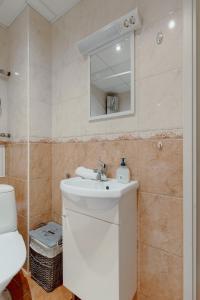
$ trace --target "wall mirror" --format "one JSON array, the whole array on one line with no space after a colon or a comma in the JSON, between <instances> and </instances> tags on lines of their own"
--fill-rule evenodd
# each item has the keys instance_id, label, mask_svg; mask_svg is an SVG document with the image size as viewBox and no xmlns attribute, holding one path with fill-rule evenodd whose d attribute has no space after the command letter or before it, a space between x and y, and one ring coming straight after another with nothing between
<instances>
[{"instance_id":1,"label":"wall mirror","mask_svg":"<svg viewBox=\"0 0 200 300\"><path fill-rule=\"evenodd\" d=\"M113 42L109 43L98 49L94 53L90 55L90 120L92 121L129 115L134 113L134 32L118 39Z\"/></svg>"}]
</instances>

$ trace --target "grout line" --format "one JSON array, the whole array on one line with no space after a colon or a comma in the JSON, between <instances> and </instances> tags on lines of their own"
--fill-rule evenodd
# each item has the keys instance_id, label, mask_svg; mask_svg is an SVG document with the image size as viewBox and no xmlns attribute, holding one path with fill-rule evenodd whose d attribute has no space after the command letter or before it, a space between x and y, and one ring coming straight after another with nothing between
<instances>
[{"instance_id":1,"label":"grout line","mask_svg":"<svg viewBox=\"0 0 200 300\"><path fill-rule=\"evenodd\" d=\"M30 243L29 239L30 219L30 115L29 117L30 109L30 22L29 24L30 18L30 10L28 10L27 18L27 31L28 45L27 49L28 53L28 57L27 76L27 135L28 133L27 140L28 143L27 148L27 156L28 154L27 163L27 173L28 171L27 178L27 272L29 272L30 268L29 263L30 265L29 256L29 243Z\"/></svg>"},{"instance_id":2,"label":"grout line","mask_svg":"<svg viewBox=\"0 0 200 300\"><path fill-rule=\"evenodd\" d=\"M139 190L140 194L150 195L155 196L159 196L172 199L172 197L175 201L175 199L179 201L182 201L183 199L183 197L172 196L167 194L154 193L150 192L145 192L144 190L144 192Z\"/></svg>"},{"instance_id":3,"label":"grout line","mask_svg":"<svg viewBox=\"0 0 200 300\"><path fill-rule=\"evenodd\" d=\"M179 258L183 258L183 255L178 255L170 252L161 248L154 246L151 245L142 241L138 241L139 243L140 244L151 248L154 249L164 252L165 254L173 256ZM141 252L138 253L141 254Z\"/></svg>"}]
</instances>

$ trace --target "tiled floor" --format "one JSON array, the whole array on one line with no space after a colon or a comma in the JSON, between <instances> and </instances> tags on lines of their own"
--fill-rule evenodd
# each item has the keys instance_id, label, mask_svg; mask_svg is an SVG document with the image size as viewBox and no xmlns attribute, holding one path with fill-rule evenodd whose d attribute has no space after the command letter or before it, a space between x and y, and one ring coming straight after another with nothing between
<instances>
[{"instance_id":1,"label":"tiled floor","mask_svg":"<svg viewBox=\"0 0 200 300\"><path fill-rule=\"evenodd\" d=\"M72 295L67 289L62 286L54 290L53 292L49 293L45 292L37 283L24 273L22 272L21 272L17 274L9 285L8 288L12 295L13 300L71 300L73 299Z\"/></svg>"},{"instance_id":2,"label":"tiled floor","mask_svg":"<svg viewBox=\"0 0 200 300\"><path fill-rule=\"evenodd\" d=\"M14 278L9 285L8 288L12 295L12 300L78 300L78 298L74 297L73 296L67 289L62 286L59 287L52 292L50 293L45 292L31 277L27 275L22 271L21 270ZM137 296L132 300L138 300ZM140 298L143 299L145 298Z\"/></svg>"}]
</instances>

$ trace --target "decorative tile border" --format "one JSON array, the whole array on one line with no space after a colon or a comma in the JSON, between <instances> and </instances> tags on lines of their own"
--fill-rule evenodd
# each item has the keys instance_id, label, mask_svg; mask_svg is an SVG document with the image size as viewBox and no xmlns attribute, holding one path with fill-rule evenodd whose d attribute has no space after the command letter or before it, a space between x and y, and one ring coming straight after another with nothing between
<instances>
[{"instance_id":1,"label":"decorative tile border","mask_svg":"<svg viewBox=\"0 0 200 300\"><path fill-rule=\"evenodd\" d=\"M139 131L119 133L101 134L86 135L82 136L72 137L60 137L56 138L38 137L25 138L7 139L0 139L0 144L19 143L39 143L37 142L44 143L52 143L75 142L93 142L104 141L123 140L146 139L169 139L167 138L174 139L182 139L183 137L183 129L179 128L181 129L156 130L146 131Z\"/></svg>"}]
</instances>

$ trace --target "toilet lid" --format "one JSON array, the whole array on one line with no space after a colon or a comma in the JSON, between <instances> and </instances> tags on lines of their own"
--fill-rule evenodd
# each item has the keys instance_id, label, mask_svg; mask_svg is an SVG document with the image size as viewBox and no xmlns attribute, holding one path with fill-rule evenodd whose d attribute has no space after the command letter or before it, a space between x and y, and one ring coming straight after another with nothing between
<instances>
[{"instance_id":1,"label":"toilet lid","mask_svg":"<svg viewBox=\"0 0 200 300\"><path fill-rule=\"evenodd\" d=\"M0 234L0 285L4 282L10 280L19 272L23 265L25 261L26 257L26 250L24 242L22 237L17 230L14 232L7 233L3 234Z\"/></svg>"}]
</instances>

